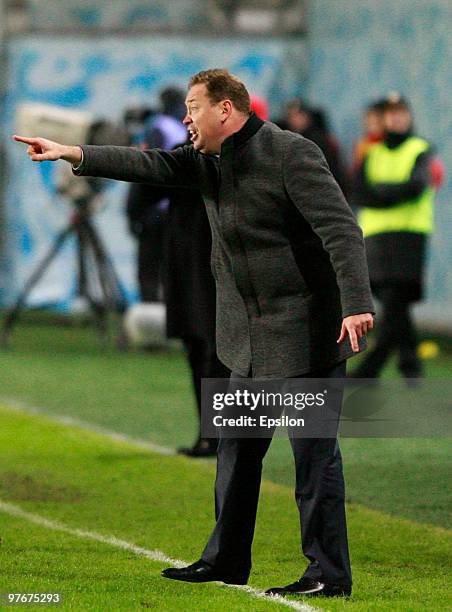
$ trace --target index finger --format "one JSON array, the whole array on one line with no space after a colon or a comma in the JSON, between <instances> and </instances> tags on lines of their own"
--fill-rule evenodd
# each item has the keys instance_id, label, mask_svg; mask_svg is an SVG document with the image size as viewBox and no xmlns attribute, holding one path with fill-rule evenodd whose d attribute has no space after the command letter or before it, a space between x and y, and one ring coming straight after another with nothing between
<instances>
[{"instance_id":1,"label":"index finger","mask_svg":"<svg viewBox=\"0 0 452 612\"><path fill-rule=\"evenodd\" d=\"M17 135L13 135L13 139L16 141L31 145L36 144L38 139L36 138L25 137Z\"/></svg>"},{"instance_id":2,"label":"index finger","mask_svg":"<svg viewBox=\"0 0 452 612\"><path fill-rule=\"evenodd\" d=\"M359 347L357 339L357 335L355 329L352 328L348 330L349 334L349 337L352 349L355 352L359 352Z\"/></svg>"}]
</instances>

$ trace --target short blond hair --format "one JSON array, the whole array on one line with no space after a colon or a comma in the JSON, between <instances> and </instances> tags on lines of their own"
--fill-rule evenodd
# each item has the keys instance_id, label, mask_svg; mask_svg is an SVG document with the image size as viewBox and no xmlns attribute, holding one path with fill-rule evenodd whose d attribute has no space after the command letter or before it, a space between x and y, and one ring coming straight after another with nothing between
<instances>
[{"instance_id":1,"label":"short blond hair","mask_svg":"<svg viewBox=\"0 0 452 612\"><path fill-rule=\"evenodd\" d=\"M230 100L238 111L245 114L250 114L250 96L245 86L241 80L226 69L212 69L199 72L191 77L189 83L189 88L199 84L205 84L208 96L212 103L216 103L226 99Z\"/></svg>"}]
</instances>

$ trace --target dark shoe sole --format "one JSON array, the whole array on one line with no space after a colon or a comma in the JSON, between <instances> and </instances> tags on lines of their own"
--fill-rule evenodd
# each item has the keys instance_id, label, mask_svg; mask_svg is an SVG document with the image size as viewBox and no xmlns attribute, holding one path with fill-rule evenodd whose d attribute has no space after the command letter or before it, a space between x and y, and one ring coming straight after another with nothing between
<instances>
[{"instance_id":1,"label":"dark shoe sole","mask_svg":"<svg viewBox=\"0 0 452 612\"><path fill-rule=\"evenodd\" d=\"M275 596L288 597L286 596L305 597L309 598L318 597L328 598L335 597L341 597L346 598L351 596L351 590L340 590L328 591L322 590L314 592L290 591L286 591L282 589L279 591L274 592L266 591L265 595L271 596Z\"/></svg>"},{"instance_id":2,"label":"dark shoe sole","mask_svg":"<svg viewBox=\"0 0 452 612\"><path fill-rule=\"evenodd\" d=\"M220 577L214 576L210 578L204 579L200 579L185 577L174 576L168 575L162 572L161 576L165 578L180 581L194 583L220 582L227 584L242 585L246 585L248 580L241 578L237 579L233 578Z\"/></svg>"}]
</instances>

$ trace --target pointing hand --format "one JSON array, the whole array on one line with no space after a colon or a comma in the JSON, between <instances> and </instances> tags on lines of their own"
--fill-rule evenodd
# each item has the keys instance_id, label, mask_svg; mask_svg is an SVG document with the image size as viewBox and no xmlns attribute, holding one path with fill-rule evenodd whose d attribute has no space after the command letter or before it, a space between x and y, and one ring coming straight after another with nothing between
<instances>
[{"instance_id":1,"label":"pointing hand","mask_svg":"<svg viewBox=\"0 0 452 612\"><path fill-rule=\"evenodd\" d=\"M81 149L77 146L67 146L42 138L33 138L14 135L13 138L15 141L24 143L28 145L27 153L32 161L40 162L45 161L54 161L62 159L71 163L72 164L78 164L81 160Z\"/></svg>"}]
</instances>

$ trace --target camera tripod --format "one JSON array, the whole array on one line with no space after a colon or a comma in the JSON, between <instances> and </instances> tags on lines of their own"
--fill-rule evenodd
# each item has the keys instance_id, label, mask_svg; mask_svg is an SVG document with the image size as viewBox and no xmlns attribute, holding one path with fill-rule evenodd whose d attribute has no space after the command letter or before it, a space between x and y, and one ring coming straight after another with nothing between
<instances>
[{"instance_id":1,"label":"camera tripod","mask_svg":"<svg viewBox=\"0 0 452 612\"><path fill-rule=\"evenodd\" d=\"M57 236L49 251L25 284L15 303L7 313L2 329L1 342L3 346L8 346L11 334L29 295L44 275L52 261L58 254L66 241L70 236L75 235L77 240L78 277L77 286L77 295L86 299L95 316L96 326L102 341L106 342L108 334L108 317L110 312L123 313L127 306L127 300L111 260L91 220L90 198L73 202L75 208L69 223Z\"/></svg>"}]
</instances>

